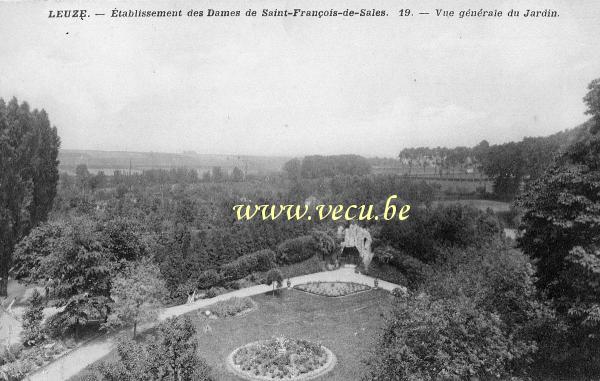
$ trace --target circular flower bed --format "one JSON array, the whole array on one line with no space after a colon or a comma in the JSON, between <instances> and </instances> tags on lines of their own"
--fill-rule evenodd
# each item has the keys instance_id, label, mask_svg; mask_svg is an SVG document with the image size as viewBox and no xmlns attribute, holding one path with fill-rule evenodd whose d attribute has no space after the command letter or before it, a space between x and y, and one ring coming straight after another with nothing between
<instances>
[{"instance_id":1,"label":"circular flower bed","mask_svg":"<svg viewBox=\"0 0 600 381\"><path fill-rule=\"evenodd\" d=\"M369 290L372 288L363 284L348 282L311 282L293 287L302 291L312 293L318 295L332 297L337 297L349 295L360 292Z\"/></svg>"},{"instance_id":2,"label":"circular flower bed","mask_svg":"<svg viewBox=\"0 0 600 381\"><path fill-rule=\"evenodd\" d=\"M281 338L274 338L269 340L254 342L238 348L231 353L228 359L229 367L239 376L248 380L307 380L319 376L333 368L335 364L335 357L330 350L321 345L304 340Z\"/></svg>"}]
</instances>

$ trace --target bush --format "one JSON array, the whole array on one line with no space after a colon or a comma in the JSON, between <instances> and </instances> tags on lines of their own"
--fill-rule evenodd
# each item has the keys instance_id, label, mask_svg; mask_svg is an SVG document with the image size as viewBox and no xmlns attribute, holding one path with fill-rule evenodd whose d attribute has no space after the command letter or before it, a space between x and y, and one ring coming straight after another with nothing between
<instances>
[{"instance_id":1,"label":"bush","mask_svg":"<svg viewBox=\"0 0 600 381\"><path fill-rule=\"evenodd\" d=\"M534 351L535 347L532 343L518 341L503 332L503 324L498 315L477 309L473 303L466 298L451 300L442 299L434 300L422 294L416 297L396 298L397 304L393 314L388 318L372 356L367 362L367 372L363 379L368 381L399 380L432 380L469 379L473 377L488 380L502 380L512 377L510 365L512 361L526 357Z\"/></svg>"},{"instance_id":2,"label":"bush","mask_svg":"<svg viewBox=\"0 0 600 381\"><path fill-rule=\"evenodd\" d=\"M18 343L7 347L3 346L0 349L0 366L15 361L20 355L24 348L22 344Z\"/></svg>"},{"instance_id":3,"label":"bush","mask_svg":"<svg viewBox=\"0 0 600 381\"><path fill-rule=\"evenodd\" d=\"M467 379L472 376L487 380L496 379L508 379L512 376L526 376L536 353L538 344L547 336L555 337L559 331L550 310L537 299L534 272L529 259L521 252L512 248L505 242L500 240L475 248L450 248L445 251L445 261L431 266L418 292L411 295L395 295L396 305L393 313L388 319L379 341L380 345L370 360L369 380L381 380L396 379L385 374L398 374L400 379Z\"/></svg>"},{"instance_id":4,"label":"bush","mask_svg":"<svg viewBox=\"0 0 600 381\"><path fill-rule=\"evenodd\" d=\"M4 380L11 381L23 380L29 372L33 370L35 366L34 362L30 359L18 359L13 362L0 366L0 379Z\"/></svg>"},{"instance_id":5,"label":"bush","mask_svg":"<svg viewBox=\"0 0 600 381\"><path fill-rule=\"evenodd\" d=\"M235 260L222 266L220 270L220 276L225 281L230 281L243 278L253 272L267 271L274 266L275 253L272 250L266 249L242 256Z\"/></svg>"},{"instance_id":6,"label":"bush","mask_svg":"<svg viewBox=\"0 0 600 381\"><path fill-rule=\"evenodd\" d=\"M283 276L280 270L278 269L272 269L267 273L266 278L266 284L269 285L273 285L273 293L275 292L275 288L281 288L282 286L283 280Z\"/></svg>"},{"instance_id":7,"label":"bush","mask_svg":"<svg viewBox=\"0 0 600 381\"><path fill-rule=\"evenodd\" d=\"M372 276L380 277L393 283L402 284L413 289L421 285L431 271L428 265L415 258L389 246L379 247L374 250L374 260L368 272ZM378 267L385 267L385 265L391 266L397 271L402 274L402 278L397 276L395 280L386 275L378 276Z\"/></svg>"},{"instance_id":8,"label":"bush","mask_svg":"<svg viewBox=\"0 0 600 381\"><path fill-rule=\"evenodd\" d=\"M309 259L318 251L315 240L312 236L306 235L284 241L277 248L277 261L283 264L290 264L300 262Z\"/></svg>"},{"instance_id":9,"label":"bush","mask_svg":"<svg viewBox=\"0 0 600 381\"><path fill-rule=\"evenodd\" d=\"M205 297L208 298L212 298L225 293L228 291L224 288L220 287L212 287L206 292Z\"/></svg>"},{"instance_id":10,"label":"bush","mask_svg":"<svg viewBox=\"0 0 600 381\"><path fill-rule=\"evenodd\" d=\"M316 250L324 257L329 256L335 252L336 248L336 243L334 239L326 233L322 231L313 231L311 234Z\"/></svg>"},{"instance_id":11,"label":"bush","mask_svg":"<svg viewBox=\"0 0 600 381\"><path fill-rule=\"evenodd\" d=\"M117 360L113 362L103 362L93 366L85 376L86 381L106 380L112 381L161 380L179 380L212 381L211 369L204 360L197 355L198 345L195 337L196 333L194 326L189 317L170 318L159 325L156 336L151 336L147 342L137 342L125 337L120 340L117 347Z\"/></svg>"},{"instance_id":12,"label":"bush","mask_svg":"<svg viewBox=\"0 0 600 381\"><path fill-rule=\"evenodd\" d=\"M324 271L325 269L324 263L318 258L315 255L307 260L293 264L285 266L279 268L284 278L290 278L313 273Z\"/></svg>"},{"instance_id":13,"label":"bush","mask_svg":"<svg viewBox=\"0 0 600 381\"><path fill-rule=\"evenodd\" d=\"M382 226L381 230L375 239L384 245L388 245L402 252L407 253L425 263L432 263L439 259L441 247L463 247L476 246L483 242L490 241L493 237L502 237L502 231L498 218L491 213L481 211L471 206L455 204L430 209L422 208L415 208L411 213L411 218L405 221L390 221Z\"/></svg>"},{"instance_id":14,"label":"bush","mask_svg":"<svg viewBox=\"0 0 600 381\"><path fill-rule=\"evenodd\" d=\"M23 315L23 341L25 345L30 346L38 344L45 339L42 332L41 323L43 319L43 311L44 305L43 300L36 288L34 290L29 301L29 305Z\"/></svg>"},{"instance_id":15,"label":"bush","mask_svg":"<svg viewBox=\"0 0 600 381\"><path fill-rule=\"evenodd\" d=\"M198 289L207 289L214 286L218 285L220 283L221 279L218 272L213 269L209 269L200 273L196 280Z\"/></svg>"},{"instance_id":16,"label":"bush","mask_svg":"<svg viewBox=\"0 0 600 381\"><path fill-rule=\"evenodd\" d=\"M251 299L247 297L242 298L238 297L234 297L227 300L221 301L216 303L211 307L211 311L215 314L220 317L225 317L234 316L238 314L243 311L247 310L253 307L253 303Z\"/></svg>"}]
</instances>

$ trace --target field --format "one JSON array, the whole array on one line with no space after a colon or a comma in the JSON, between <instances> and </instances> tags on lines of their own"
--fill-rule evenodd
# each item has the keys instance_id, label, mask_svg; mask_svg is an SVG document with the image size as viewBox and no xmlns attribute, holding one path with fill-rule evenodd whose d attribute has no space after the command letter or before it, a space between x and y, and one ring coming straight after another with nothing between
<instances>
[{"instance_id":1,"label":"field","mask_svg":"<svg viewBox=\"0 0 600 381\"><path fill-rule=\"evenodd\" d=\"M359 379L363 367L361 362L372 347L378 329L384 321L380 316L393 297L387 292L382 290L374 290L342 298L325 298L293 290L281 290L279 295L264 294L252 298L256 303L258 308L242 316L225 319L210 319L197 312L191 313L197 329L201 357L205 358L215 371L216 380L222 381L236 381L241 380L228 371L226 365L226 358L234 349L248 343L280 336L304 339L323 344L336 355L338 362L334 370L315 380L347 381ZM114 352L106 358L113 358Z\"/></svg>"},{"instance_id":2,"label":"field","mask_svg":"<svg viewBox=\"0 0 600 381\"><path fill-rule=\"evenodd\" d=\"M457 203L463 205L469 205L474 207L483 211L490 209L496 213L499 212L509 212L511 204L507 202L503 202L490 200L470 199L466 200L454 200L436 201L432 204L437 205L448 205Z\"/></svg>"},{"instance_id":3,"label":"field","mask_svg":"<svg viewBox=\"0 0 600 381\"><path fill-rule=\"evenodd\" d=\"M147 169L167 169L179 167L196 168L200 174L209 170L214 166L220 166L228 172L234 167L245 169L249 173L271 172L281 170L284 163L291 158L285 157L249 156L237 155L222 155L200 154L193 152L180 153L138 152L103 151L91 150L75 150L61 149L59 153L60 170L73 174L77 165L86 164L90 172L95 173L101 170L108 175L112 175L114 170L138 172Z\"/></svg>"}]
</instances>

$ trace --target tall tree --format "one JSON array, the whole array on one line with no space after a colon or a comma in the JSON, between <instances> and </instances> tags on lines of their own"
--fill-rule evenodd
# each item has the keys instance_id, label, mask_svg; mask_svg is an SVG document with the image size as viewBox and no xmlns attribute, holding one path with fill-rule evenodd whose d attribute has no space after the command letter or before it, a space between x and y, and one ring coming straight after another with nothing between
<instances>
[{"instance_id":1,"label":"tall tree","mask_svg":"<svg viewBox=\"0 0 600 381\"><path fill-rule=\"evenodd\" d=\"M570 323L572 342L580 353L584 352L584 344L592 344L591 351L597 351L600 346L600 256L600 137L598 132L600 124L600 104L599 100L600 80L594 80L589 87L590 91L584 100L588 106L588 113L594 117L588 122L589 133L566 149L556 161L522 198L521 203L525 211L522 228L524 233L519 242L524 251L537 261L538 275L540 288L553 302L557 312Z\"/></svg>"},{"instance_id":2,"label":"tall tree","mask_svg":"<svg viewBox=\"0 0 600 381\"><path fill-rule=\"evenodd\" d=\"M106 324L107 328L118 327L131 324L133 326L133 338L135 338L138 324L149 321L157 317L158 311L163 299L167 296L165 283L161 276L159 268L146 257L140 261L127 267L125 270L115 276L112 280L111 296L114 301L112 306L111 313Z\"/></svg>"},{"instance_id":3,"label":"tall tree","mask_svg":"<svg viewBox=\"0 0 600 381\"><path fill-rule=\"evenodd\" d=\"M237 167L234 167L231 177L232 181L236 182L240 182L244 180L245 176L243 171Z\"/></svg>"},{"instance_id":4,"label":"tall tree","mask_svg":"<svg viewBox=\"0 0 600 381\"><path fill-rule=\"evenodd\" d=\"M588 92L584 98L584 102L588 107L585 113L592 116L592 126L590 130L591 133L596 134L600 129L600 78L599 78L592 81L588 86Z\"/></svg>"},{"instance_id":5,"label":"tall tree","mask_svg":"<svg viewBox=\"0 0 600 381\"><path fill-rule=\"evenodd\" d=\"M26 102L19 104L15 97L7 104L0 98L0 296L6 296L8 275L11 266L13 246L35 226L46 219L56 193L56 187L58 180L58 163L57 159L60 142L56 128L52 127L45 111L31 110Z\"/></svg>"}]
</instances>

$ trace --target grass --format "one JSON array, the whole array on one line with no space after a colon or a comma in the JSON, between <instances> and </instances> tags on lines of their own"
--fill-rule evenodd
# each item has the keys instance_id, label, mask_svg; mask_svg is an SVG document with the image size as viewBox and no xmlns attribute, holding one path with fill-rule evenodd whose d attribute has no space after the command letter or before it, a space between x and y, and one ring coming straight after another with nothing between
<instances>
[{"instance_id":1,"label":"grass","mask_svg":"<svg viewBox=\"0 0 600 381\"><path fill-rule=\"evenodd\" d=\"M307 340L321 344L330 349L337 357L338 364L329 372L314 380L321 381L336 381L359 380L364 367L362 361L374 344L378 329L383 322L381 315L393 298L390 293L382 290L374 290L342 298L324 298L298 291L282 289L278 296L264 294L252 297L257 306L256 310L249 314L228 319L210 319L203 316L201 311L190 312L198 333L200 355L205 358L214 371L216 381L239 381L240 379L227 370L226 358L235 349L248 343L278 337L284 337ZM114 360L115 356L114 350L104 360Z\"/></svg>"},{"instance_id":2,"label":"grass","mask_svg":"<svg viewBox=\"0 0 600 381\"><path fill-rule=\"evenodd\" d=\"M196 313L194 318L197 328L201 354L215 370L216 380L233 381L240 380L226 369L225 359L236 348L251 342L282 336L290 338L303 339L323 344L337 356L338 363L334 369L318 380L329 380L342 381L359 379L362 368L361 360L366 356L382 320L380 314L393 297L385 291L375 290L338 299L323 298L293 290L282 290L279 297L266 294L253 297L258 306L256 311L238 318L222 320L213 320L207 319ZM205 333L203 329L206 325L212 328Z\"/></svg>"}]
</instances>

